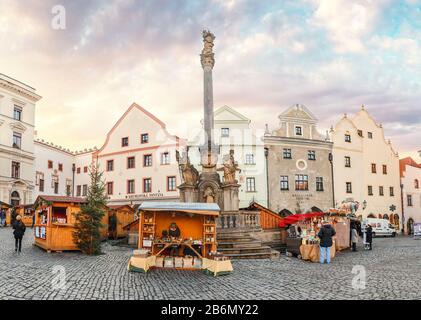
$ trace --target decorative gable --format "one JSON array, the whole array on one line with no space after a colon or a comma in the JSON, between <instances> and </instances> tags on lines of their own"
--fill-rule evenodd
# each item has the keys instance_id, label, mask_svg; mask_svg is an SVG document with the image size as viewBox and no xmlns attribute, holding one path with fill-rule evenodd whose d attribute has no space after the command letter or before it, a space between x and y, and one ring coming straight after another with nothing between
<instances>
[{"instance_id":1,"label":"decorative gable","mask_svg":"<svg viewBox=\"0 0 421 320\"><path fill-rule=\"evenodd\" d=\"M215 111L214 113L214 117L215 121L226 121L241 122L250 123L250 119L249 119L229 106L223 106Z\"/></svg>"},{"instance_id":2,"label":"decorative gable","mask_svg":"<svg viewBox=\"0 0 421 320\"><path fill-rule=\"evenodd\" d=\"M295 104L289 108L279 115L279 119L284 120L303 120L307 122L315 122L318 120L317 119L306 106L298 104Z\"/></svg>"},{"instance_id":3,"label":"decorative gable","mask_svg":"<svg viewBox=\"0 0 421 320\"><path fill-rule=\"evenodd\" d=\"M27 128L25 126L18 122L13 122L15 123L10 123L10 127L13 131L21 133L24 133L25 132Z\"/></svg>"}]
</instances>

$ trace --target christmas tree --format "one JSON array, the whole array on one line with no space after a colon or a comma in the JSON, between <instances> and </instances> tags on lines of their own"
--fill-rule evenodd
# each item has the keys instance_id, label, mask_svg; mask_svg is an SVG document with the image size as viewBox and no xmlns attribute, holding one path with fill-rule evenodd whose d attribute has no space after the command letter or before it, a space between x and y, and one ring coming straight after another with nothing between
<instances>
[{"instance_id":1,"label":"christmas tree","mask_svg":"<svg viewBox=\"0 0 421 320\"><path fill-rule=\"evenodd\" d=\"M90 186L89 186L86 200L86 204L82 204L81 211L75 214L75 230L73 233L74 240L80 250L89 255L96 255L101 253L101 237L100 230L103 226L101 222L105 214L106 201L105 188L105 184L102 178L104 173L99 170L98 163L90 165L89 171L91 182Z\"/></svg>"}]
</instances>

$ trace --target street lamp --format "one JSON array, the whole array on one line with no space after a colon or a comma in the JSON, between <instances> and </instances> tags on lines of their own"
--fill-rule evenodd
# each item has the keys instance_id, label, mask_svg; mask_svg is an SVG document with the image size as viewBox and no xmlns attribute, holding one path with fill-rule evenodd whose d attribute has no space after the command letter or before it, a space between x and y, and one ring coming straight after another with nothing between
<instances>
[{"instance_id":1,"label":"street lamp","mask_svg":"<svg viewBox=\"0 0 421 320\"><path fill-rule=\"evenodd\" d=\"M270 204L269 187L269 182L268 165L268 161L269 149L270 148L266 147L264 149L265 160L266 166L266 171L267 193L267 208L270 209Z\"/></svg>"},{"instance_id":2,"label":"street lamp","mask_svg":"<svg viewBox=\"0 0 421 320\"><path fill-rule=\"evenodd\" d=\"M332 189L332 194L333 208L335 208L335 203L336 205L335 198L334 182L334 178L333 161L333 154L331 153L329 153L328 159L330 163L331 167L331 171Z\"/></svg>"}]
</instances>

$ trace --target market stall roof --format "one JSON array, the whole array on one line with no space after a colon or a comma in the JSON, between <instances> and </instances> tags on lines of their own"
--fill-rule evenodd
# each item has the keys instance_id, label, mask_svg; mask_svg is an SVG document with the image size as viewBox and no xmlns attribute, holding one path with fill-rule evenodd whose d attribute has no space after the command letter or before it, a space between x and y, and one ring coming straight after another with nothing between
<instances>
[{"instance_id":1,"label":"market stall roof","mask_svg":"<svg viewBox=\"0 0 421 320\"><path fill-rule=\"evenodd\" d=\"M292 215L285 218L279 223L279 227L281 227L282 228L287 226L288 225L294 224L300 221L301 221L314 218L315 217L320 217L326 215L326 213L320 212L310 212L312 213L296 214Z\"/></svg>"},{"instance_id":2,"label":"market stall roof","mask_svg":"<svg viewBox=\"0 0 421 320\"><path fill-rule=\"evenodd\" d=\"M38 204L40 200L43 200L49 202L53 202L72 203L85 203L87 202L85 198L80 197L76 197L58 196L47 196L41 195L43 196L38 196L37 201L36 199L35 204Z\"/></svg>"},{"instance_id":3,"label":"market stall roof","mask_svg":"<svg viewBox=\"0 0 421 320\"><path fill-rule=\"evenodd\" d=\"M132 206L128 205L107 205L108 208L112 210L117 210L123 208L129 208L130 210L134 210Z\"/></svg>"},{"instance_id":4,"label":"market stall roof","mask_svg":"<svg viewBox=\"0 0 421 320\"><path fill-rule=\"evenodd\" d=\"M10 208L11 207L10 204L0 201L0 206L4 206Z\"/></svg>"},{"instance_id":5,"label":"market stall roof","mask_svg":"<svg viewBox=\"0 0 421 320\"><path fill-rule=\"evenodd\" d=\"M169 211L186 212L195 214L210 215L219 215L220 209L217 203L193 203L171 202L144 202L139 206L139 210L144 211Z\"/></svg>"}]
</instances>

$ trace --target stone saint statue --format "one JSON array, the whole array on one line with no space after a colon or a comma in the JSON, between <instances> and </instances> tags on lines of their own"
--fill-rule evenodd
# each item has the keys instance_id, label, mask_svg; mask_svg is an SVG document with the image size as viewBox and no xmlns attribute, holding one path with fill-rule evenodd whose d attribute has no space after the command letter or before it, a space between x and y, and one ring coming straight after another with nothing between
<instances>
[{"instance_id":1,"label":"stone saint statue","mask_svg":"<svg viewBox=\"0 0 421 320\"><path fill-rule=\"evenodd\" d=\"M223 171L224 175L224 184L236 184L239 182L235 179L236 171L239 171L241 174L241 169L239 169L238 164L234 159L234 150L230 150L230 154L225 156L224 158L224 162L223 167L222 167L216 170L219 171Z\"/></svg>"},{"instance_id":2,"label":"stone saint statue","mask_svg":"<svg viewBox=\"0 0 421 320\"><path fill-rule=\"evenodd\" d=\"M214 55L213 51L215 36L208 30L203 30L202 34L203 38L204 46L201 55L201 59L202 67L206 67L213 68L215 62L214 59Z\"/></svg>"},{"instance_id":3,"label":"stone saint statue","mask_svg":"<svg viewBox=\"0 0 421 320\"><path fill-rule=\"evenodd\" d=\"M176 151L176 157L179 164L179 167L183 180L185 184L194 186L197 182L199 177L199 174L197 170L190 162L190 160L188 156L188 152L184 151L182 157L180 157L179 151Z\"/></svg>"},{"instance_id":4,"label":"stone saint statue","mask_svg":"<svg viewBox=\"0 0 421 320\"><path fill-rule=\"evenodd\" d=\"M215 201L215 195L212 188L211 187L207 187L204 192L203 197L206 203L214 203Z\"/></svg>"}]
</instances>

